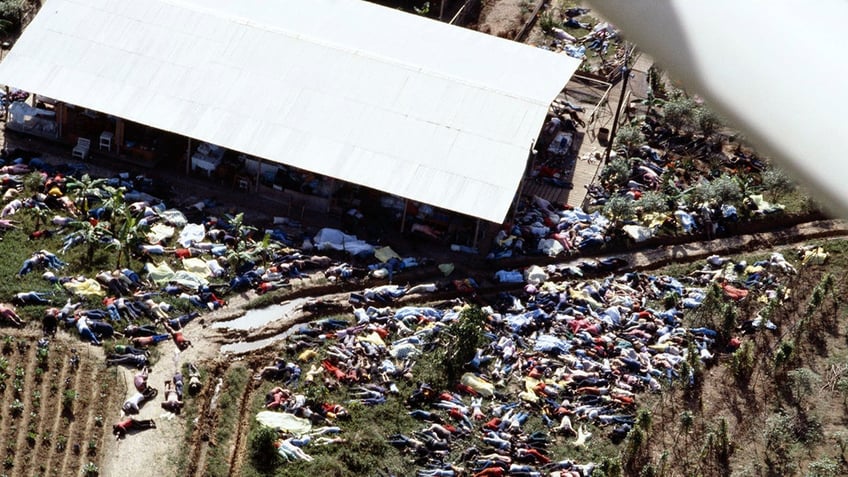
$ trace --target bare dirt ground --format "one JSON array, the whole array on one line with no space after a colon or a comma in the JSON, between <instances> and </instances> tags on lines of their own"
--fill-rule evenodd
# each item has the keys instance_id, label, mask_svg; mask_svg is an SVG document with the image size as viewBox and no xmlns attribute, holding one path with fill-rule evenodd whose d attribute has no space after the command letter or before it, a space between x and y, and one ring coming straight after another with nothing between
<instances>
[{"instance_id":1,"label":"bare dirt ground","mask_svg":"<svg viewBox=\"0 0 848 477\"><path fill-rule=\"evenodd\" d=\"M165 411L160 405L164 397L165 382L171 380L174 374L187 363L196 363L200 369L205 388L214 386L207 365L220 357L220 347L223 337L219 331L208 326L213 321L226 319L243 314L242 306L247 302L244 298L236 297L230 300L230 306L209 314L188 324L184 333L192 340L193 346L181 352L171 340L158 344L159 360L149 371L148 384L160 390L159 396L146 404L135 417L139 419L154 419L158 427L119 440L109 439L104 449L102 472L104 476L129 474L142 475L177 475L180 454L189 452L185 446L186 423L184 418ZM120 382L116 384L125 390L125 399L134 393L133 378L137 371L131 368L119 367ZM120 409L116 408L109 418L116 422L120 417ZM185 376L186 385L189 379Z\"/></svg>"},{"instance_id":2,"label":"bare dirt ground","mask_svg":"<svg viewBox=\"0 0 848 477\"><path fill-rule=\"evenodd\" d=\"M477 29L482 32L491 34L495 36L512 39L522 27L529 16L534 6L534 2L527 0L484 0L482 10L477 25Z\"/></svg>"}]
</instances>

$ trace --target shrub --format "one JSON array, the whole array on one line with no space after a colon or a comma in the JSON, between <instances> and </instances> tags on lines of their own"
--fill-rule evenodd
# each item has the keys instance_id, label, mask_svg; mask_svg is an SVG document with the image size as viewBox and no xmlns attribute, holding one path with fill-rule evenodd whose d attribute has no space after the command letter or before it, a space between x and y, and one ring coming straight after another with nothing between
<instances>
[{"instance_id":1,"label":"shrub","mask_svg":"<svg viewBox=\"0 0 848 477\"><path fill-rule=\"evenodd\" d=\"M648 191L643 193L641 197L637 202L638 207L642 210L643 213L663 213L669 210L668 197L663 193L655 191Z\"/></svg>"},{"instance_id":2,"label":"shrub","mask_svg":"<svg viewBox=\"0 0 848 477\"><path fill-rule=\"evenodd\" d=\"M821 377L809 368L798 368L787 373L789 384L789 389L793 398L796 403L801 403L805 397L809 396L821 381Z\"/></svg>"},{"instance_id":3,"label":"shrub","mask_svg":"<svg viewBox=\"0 0 848 477\"><path fill-rule=\"evenodd\" d=\"M602 170L600 176L601 182L604 186L617 188L626 185L626 184L630 177L632 164L630 159L621 157L616 157L609 162Z\"/></svg>"},{"instance_id":4,"label":"shrub","mask_svg":"<svg viewBox=\"0 0 848 477\"><path fill-rule=\"evenodd\" d=\"M746 382L750 378L754 368L754 355L753 350L754 346L751 341L745 341L732 355L731 369L734 376L737 380Z\"/></svg>"},{"instance_id":5,"label":"shrub","mask_svg":"<svg viewBox=\"0 0 848 477\"><path fill-rule=\"evenodd\" d=\"M10 408L13 416L19 416L22 414L24 407L24 403L18 399L17 398L10 404Z\"/></svg>"},{"instance_id":6,"label":"shrub","mask_svg":"<svg viewBox=\"0 0 848 477\"><path fill-rule=\"evenodd\" d=\"M630 155L633 150L645 143L645 137L638 126L630 124L625 124L619 128L614 139L614 144L617 149L622 148L626 151L626 155Z\"/></svg>"},{"instance_id":7,"label":"shrub","mask_svg":"<svg viewBox=\"0 0 848 477\"><path fill-rule=\"evenodd\" d=\"M2 0L0 3L0 18L14 22L20 22L27 5L26 0Z\"/></svg>"},{"instance_id":8,"label":"shrub","mask_svg":"<svg viewBox=\"0 0 848 477\"><path fill-rule=\"evenodd\" d=\"M768 191L772 197L776 199L792 191L796 188L796 184L788 174L782 169L771 166L762 172L762 186L764 191Z\"/></svg>"},{"instance_id":9,"label":"shrub","mask_svg":"<svg viewBox=\"0 0 848 477\"><path fill-rule=\"evenodd\" d=\"M277 449L275 445L278 438L276 430L266 426L260 426L252 432L249 439L252 459L256 468L269 469L275 467L278 457Z\"/></svg>"},{"instance_id":10,"label":"shrub","mask_svg":"<svg viewBox=\"0 0 848 477\"><path fill-rule=\"evenodd\" d=\"M824 457L808 464L807 477L835 477L841 474L841 465L829 457Z\"/></svg>"},{"instance_id":11,"label":"shrub","mask_svg":"<svg viewBox=\"0 0 848 477\"><path fill-rule=\"evenodd\" d=\"M789 362L793 357L795 346L794 341L781 341L776 352L775 351L774 364L775 368L780 368Z\"/></svg>"},{"instance_id":12,"label":"shrub","mask_svg":"<svg viewBox=\"0 0 848 477\"><path fill-rule=\"evenodd\" d=\"M770 416L765 420L764 435L766 446L766 451L765 462L768 467L775 472L786 475L792 475L797 468L797 465L791 451L794 443L796 442L793 430L793 417L781 412Z\"/></svg>"},{"instance_id":13,"label":"shrub","mask_svg":"<svg viewBox=\"0 0 848 477\"><path fill-rule=\"evenodd\" d=\"M695 195L697 200L705 202L721 204L727 204L738 203L742 198L742 188L734 178L727 174L724 174L711 181L699 184L695 190Z\"/></svg>"},{"instance_id":14,"label":"shrub","mask_svg":"<svg viewBox=\"0 0 848 477\"><path fill-rule=\"evenodd\" d=\"M551 33L553 29L560 26L556 20L555 16L553 12L548 10L539 14L539 25L543 33L547 35Z\"/></svg>"},{"instance_id":15,"label":"shrub","mask_svg":"<svg viewBox=\"0 0 848 477\"><path fill-rule=\"evenodd\" d=\"M703 106L701 106L694 110L693 118L703 136L708 137L712 135L721 125L721 119L713 111Z\"/></svg>"},{"instance_id":16,"label":"shrub","mask_svg":"<svg viewBox=\"0 0 848 477\"><path fill-rule=\"evenodd\" d=\"M68 411L72 410L74 402L77 398L78 394L75 390L65 390L62 396L62 405L64 410Z\"/></svg>"},{"instance_id":17,"label":"shrub","mask_svg":"<svg viewBox=\"0 0 848 477\"><path fill-rule=\"evenodd\" d=\"M99 469L97 465L92 462L88 462L82 469L83 475L87 477L95 477L99 475Z\"/></svg>"},{"instance_id":18,"label":"shrub","mask_svg":"<svg viewBox=\"0 0 848 477\"><path fill-rule=\"evenodd\" d=\"M618 195L609 199L603 208L603 215L615 223L619 223L633 219L636 215L636 203L630 196L624 196Z\"/></svg>"},{"instance_id":19,"label":"shrub","mask_svg":"<svg viewBox=\"0 0 848 477\"><path fill-rule=\"evenodd\" d=\"M446 359L443 363L445 368L446 377L449 384L454 384L459 378L465 365L474 358L477 348L485 344L485 338L483 334L485 316L478 306L467 306L460 312L458 320L449 326L446 333L448 343L444 343L446 351Z\"/></svg>"},{"instance_id":20,"label":"shrub","mask_svg":"<svg viewBox=\"0 0 848 477\"><path fill-rule=\"evenodd\" d=\"M694 120L695 107L695 103L684 95L678 93L677 97L666 102L663 107L663 114L665 121L670 128L677 133L682 133L692 128Z\"/></svg>"}]
</instances>

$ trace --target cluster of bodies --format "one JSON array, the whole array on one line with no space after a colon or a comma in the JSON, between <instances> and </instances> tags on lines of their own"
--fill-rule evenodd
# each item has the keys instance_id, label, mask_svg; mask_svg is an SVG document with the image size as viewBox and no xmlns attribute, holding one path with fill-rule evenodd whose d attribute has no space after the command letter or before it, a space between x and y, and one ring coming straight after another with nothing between
<instances>
[{"instance_id":1,"label":"cluster of bodies","mask_svg":"<svg viewBox=\"0 0 848 477\"><path fill-rule=\"evenodd\" d=\"M577 207L568 207L562 208L536 195L530 200L522 199L514 223L505 225L495 236L492 250L486 258L499 259L524 255L544 255L552 257L565 254L574 254L598 248L609 240L610 229L610 221L599 212L588 213Z\"/></svg>"},{"instance_id":2,"label":"cluster of bodies","mask_svg":"<svg viewBox=\"0 0 848 477\"><path fill-rule=\"evenodd\" d=\"M687 312L700 306L711 287L717 287L726 301L757 300L764 303L784 299L782 280L796 270L779 252L769 258L750 264L711 255L700 268L687 277L652 276L635 272L560 282L544 280L518 294L501 293L495 304L483 306L485 343L465 365L460 378L447 389L436 389L418 378L418 357L439 347L443 332L460 318L464 305L456 304L449 308L366 306L356 299L352 318L323 318L296 328L285 343L285 354L256 375L276 384L266 395L266 409L257 415L258 421L279 430L278 451L286 460L311 460L310 448L344 441L344 421L351 403L375 407L391 399L403 400L411 417L421 422L414 432L385 435L388 442L415 460L418 476L590 476L596 465L553 457L554 448L580 447L602 433L616 443L624 439L634 425L639 393L658 392L671 383L694 384L696 367L713 361L715 353L736 350L746 333L775 328L775 324L758 316L740 323L735 337L722 340L713 328L685 326ZM310 386L325 386L349 397L339 402L325 402L307 398ZM552 276L571 276L551 265L545 271ZM673 307L664 307L669 295L676 295Z\"/></svg>"},{"instance_id":3,"label":"cluster of bodies","mask_svg":"<svg viewBox=\"0 0 848 477\"><path fill-rule=\"evenodd\" d=\"M646 192L666 190L670 188L682 194L686 191L696 189L712 179L704 176L677 163L675 155L643 144L633 151L630 159L631 167L623 184L616 180L607 180L589 187L589 202L593 205L602 205L616 195L631 198L637 205ZM704 200L692 203L681 201L674 203L669 212L642 213L623 230L638 242L661 233L671 234L679 232L688 233L704 233L709 237L723 233L730 225L739 221L740 212L735 205L715 200ZM742 199L745 213L752 215L765 215L783 211L783 205L768 202L762 194L749 194ZM739 150L729 156L719 152L712 153L714 158L721 158L724 167L743 168L743 162L750 171L762 171L764 164L754 157L747 156ZM657 120L649 117L644 126L647 133L653 123L656 127Z\"/></svg>"},{"instance_id":4,"label":"cluster of bodies","mask_svg":"<svg viewBox=\"0 0 848 477\"><path fill-rule=\"evenodd\" d=\"M683 326L684 310L699 306L709 281L719 281L728 299L745 299L750 289L779 300L772 274L791 272L791 266L778 254L770 260L745 267L714 257L685 285L673 278L629 273L613 278L555 282L546 277L579 275L574 269L560 270L553 266L533 275L536 282L519 296L502 295L496 304L485 307L488 345L480 348L453 389L440 390L415 380L417 359L438 345L443 330L459 318L461 308L390 307L396 299L408 294L435 291L435 284L415 287L381 286L351 295L354 320L322 319L296 329L287 342L293 357L282 359L259 374L283 381L268 394L265 421L290 432L278 441L280 454L289 459L309 459L308 446L344 442L337 420L347 417L346 403L313 402L297 390L302 386L319 385L347 389L351 401L369 406L403 398L423 427L412 433L386 436L390 443L418 459L420 476L451 476L469 472L476 476L519 475L590 475L594 464L552 459L548 450L557 434L573 434L572 445L583 446L597 428L608 429L612 438L621 440L633 426L636 394L661 389L663 383L693 378L680 375L681 364L694 352L699 360L710 361L716 336L713 330ZM231 222L213 218L190 225L181 212L147 201L131 202L130 210L150 227L146 243L136 251L146 262L144 271L125 269L103 270L93 277L61 275L67 266L57 253L42 249L23 262L17 276L40 272L50 291L20 292L12 299L17 306L47 305L43 318L45 332L52 335L60 323L75 328L83 340L96 345L116 335L129 339L107 356L107 364L137 367L136 391L122 407L130 415L159 392L147 385L148 347L172 339L180 350L192 345L183 328L203 312L225 306L228 291L268 292L313 271L342 279L368 274L369 270L283 248L275 249L264 266L249 260L232 267L224 257L251 239L240 235ZM43 207L62 213L49 221L57 228L33 231L31 240L64 233L65 250L80 243L73 222L109 220L110 210L96 203L86 216L67 195L64 177L43 173L44 192L23 200L7 189L1 226L18 227L12 218L22 210ZM603 218L576 211L557 211L548 203L537 199L521 224L500 238L505 248L519 247L526 234L539 241L554 229L565 234L555 241L579 249L603 240ZM176 413L182 405L183 375L177 371L166 385L163 408ZM118 437L134 430L156 427L154 421L126 418L112 428ZM29 168L20 165L4 170L7 184L21 184ZM648 305L673 292L681 298L675 308L660 310ZM1 305L0 318L18 325L25 324L12 305ZM447 459L456 444L467 446L456 461ZM524 425L532 418L541 420L544 427L535 431ZM198 370L190 366L190 382L200 385ZM230 283L217 290L208 281L213 278ZM400 382L414 391L400 397ZM84 306L80 299L89 304L100 300L102 307ZM762 323L748 323L745 330L758 328ZM177 262L183 267L175 272L169 264ZM586 270L604 271L605 263ZM56 289L68 292L60 300Z\"/></svg>"},{"instance_id":5,"label":"cluster of bodies","mask_svg":"<svg viewBox=\"0 0 848 477\"><path fill-rule=\"evenodd\" d=\"M113 425L113 434L119 439L124 437L129 433L147 429L156 428L155 420L151 419L137 419L131 416L137 414L146 402L154 399L158 394L158 390L148 384L148 369L145 365L133 378L133 383L135 391L130 397L125 400L122 406L123 419ZM173 375L171 379L165 382L165 389L161 408L170 413L179 414L183 406L184 381L182 373L178 370ZM193 363L188 363L189 377L188 391L192 394L196 394L202 386L200 371ZM122 352L144 354L144 350L135 350L131 347L124 346Z\"/></svg>"},{"instance_id":6,"label":"cluster of bodies","mask_svg":"<svg viewBox=\"0 0 848 477\"><path fill-rule=\"evenodd\" d=\"M0 229L20 228L19 215L37 212L52 219L39 221L48 227L32 231L28 236L33 243L49 237L62 237L63 246L56 252L41 248L23 261L16 275L20 279L34 273L41 274L45 289L16 293L7 304L0 304L0 321L23 328L27 321L18 314L18 309L33 306L43 307L42 324L46 336L53 337L60 326L75 329L82 340L97 346L112 338L124 338L126 344L115 344L105 358L107 365L119 365L145 370L149 365L149 347L171 340L181 351L192 345L185 333L186 325L205 312L226 306L227 293L252 290L260 294L288 286L290 279L304 277L314 272L335 280L358 279L384 268L396 268L394 261L367 267L358 267L319 255L307 255L286 247L274 230L269 231L274 246L261 265L256 262L258 255L250 255L255 244L251 236L241 236L233 221L207 217L200 223L189 223L183 213L132 189L123 191L130 213L147 231L146 242L139 245L134 254L146 264L143 270L124 268L100 271L92 276L62 274L69 268L63 257L70 249L84 243L81 224L87 222L93 225L109 221L112 216L106 190L89 190L84 201L73 192L81 188L72 176L64 175L38 159L32 159L29 164L19 163L3 167L4 205L0 214ZM388 286L362 292L363 300L390 301L407 293L433 291L432 287L404 287ZM136 376L136 392L124 403L124 413L131 414L159 393ZM169 410L178 411L182 403L182 375L177 371L167 387L162 405ZM116 435L123 436L127 431L152 427L154 423L129 417L114 427ZM21 197L26 175L34 172L41 174L41 190L30 197ZM227 256L235 250L246 252L250 256L238 266L231 266ZM122 176L106 183L112 187L131 187L132 183ZM113 238L104 235L103 246L109 245ZM183 266L177 270L170 268L174 262ZM212 278L222 285L209 284Z\"/></svg>"}]
</instances>

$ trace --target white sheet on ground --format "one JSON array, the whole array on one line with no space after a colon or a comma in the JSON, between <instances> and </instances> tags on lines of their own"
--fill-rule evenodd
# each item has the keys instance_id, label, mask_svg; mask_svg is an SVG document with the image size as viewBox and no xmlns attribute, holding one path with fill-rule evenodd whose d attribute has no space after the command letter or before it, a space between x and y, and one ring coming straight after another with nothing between
<instances>
[{"instance_id":1,"label":"white sheet on ground","mask_svg":"<svg viewBox=\"0 0 848 477\"><path fill-rule=\"evenodd\" d=\"M277 430L282 430L298 436L304 435L312 431L312 427L310 421L306 419L301 418L289 413L269 411L260 411L256 416L257 421L264 425Z\"/></svg>"}]
</instances>

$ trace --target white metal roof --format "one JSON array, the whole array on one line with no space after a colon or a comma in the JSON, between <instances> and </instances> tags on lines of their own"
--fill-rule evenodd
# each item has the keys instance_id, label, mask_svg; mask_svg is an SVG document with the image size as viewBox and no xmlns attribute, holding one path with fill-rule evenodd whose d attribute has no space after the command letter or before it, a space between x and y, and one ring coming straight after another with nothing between
<instances>
[{"instance_id":1,"label":"white metal roof","mask_svg":"<svg viewBox=\"0 0 848 477\"><path fill-rule=\"evenodd\" d=\"M500 223L505 218L523 172L529 150L542 125L548 106L579 65L579 60L358 0L51 0L47 1L0 66L1 83L260 157Z\"/></svg>"}]
</instances>

